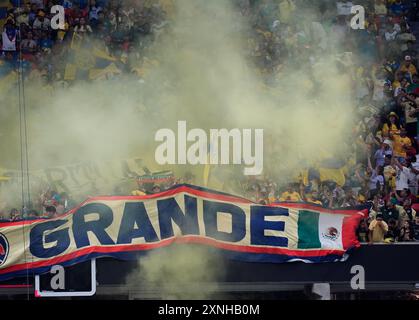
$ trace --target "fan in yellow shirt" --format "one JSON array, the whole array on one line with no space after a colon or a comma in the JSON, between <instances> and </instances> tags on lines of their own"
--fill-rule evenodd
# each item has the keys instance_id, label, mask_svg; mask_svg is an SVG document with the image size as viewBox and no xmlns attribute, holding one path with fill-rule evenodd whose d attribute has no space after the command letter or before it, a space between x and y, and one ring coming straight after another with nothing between
<instances>
[{"instance_id":1,"label":"fan in yellow shirt","mask_svg":"<svg viewBox=\"0 0 419 320\"><path fill-rule=\"evenodd\" d=\"M383 242L384 242L384 237L388 230L388 226L386 222L382 220L384 219L383 218L382 214L377 214L375 219L370 223L369 228L369 235L370 243Z\"/></svg>"},{"instance_id":2,"label":"fan in yellow shirt","mask_svg":"<svg viewBox=\"0 0 419 320\"><path fill-rule=\"evenodd\" d=\"M417 70L415 66L412 64L412 60L411 56L405 56L405 60L404 61L401 65L399 69L400 72L408 73L412 76L416 74L417 74Z\"/></svg>"},{"instance_id":3,"label":"fan in yellow shirt","mask_svg":"<svg viewBox=\"0 0 419 320\"><path fill-rule=\"evenodd\" d=\"M302 201L302 199L299 193L295 191L295 190L292 184L290 184L285 192L282 193L281 196L279 200L285 202L283 201L300 202Z\"/></svg>"},{"instance_id":4,"label":"fan in yellow shirt","mask_svg":"<svg viewBox=\"0 0 419 320\"><path fill-rule=\"evenodd\" d=\"M398 122L399 122L397 114L395 112L391 112L388 116L388 122L383 125L382 132L383 137L388 137L392 135L395 135L399 133L399 126Z\"/></svg>"},{"instance_id":5,"label":"fan in yellow shirt","mask_svg":"<svg viewBox=\"0 0 419 320\"><path fill-rule=\"evenodd\" d=\"M401 128L400 135L394 135L392 139L393 141L393 153L395 157L399 157L406 158L407 154L406 155L406 150L407 148L412 146L411 140L406 135L406 130Z\"/></svg>"},{"instance_id":6,"label":"fan in yellow shirt","mask_svg":"<svg viewBox=\"0 0 419 320\"><path fill-rule=\"evenodd\" d=\"M287 192L282 193L280 199L280 201L285 201L298 202L302 201L302 200L298 192L294 191L295 192L291 192L285 191Z\"/></svg>"}]
</instances>

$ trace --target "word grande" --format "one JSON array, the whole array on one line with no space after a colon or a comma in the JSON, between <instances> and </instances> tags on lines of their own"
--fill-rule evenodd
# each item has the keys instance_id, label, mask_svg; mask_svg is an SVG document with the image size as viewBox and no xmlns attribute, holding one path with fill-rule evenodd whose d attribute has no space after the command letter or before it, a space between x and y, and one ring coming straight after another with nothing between
<instances>
[{"instance_id":1,"label":"word grande","mask_svg":"<svg viewBox=\"0 0 419 320\"><path fill-rule=\"evenodd\" d=\"M89 233L96 237L95 243L105 246L124 245L132 244L135 239L141 238L141 243L155 243L179 235L191 235L202 236L225 242L236 243L250 236L250 245L262 245L284 247L288 247L288 238L279 236L265 235L265 230L285 231L285 221L269 221L266 217L284 217L289 216L289 210L285 208L250 205L250 220L243 208L234 204L207 200L201 200L198 206L198 198L188 195L184 195L182 209L177 200L173 197L156 201L157 212L148 212L144 202L125 202L121 219L114 219L117 215L109 206L103 203L90 203L80 208L67 219L52 220L38 224L31 229L29 237L30 241L29 249L32 255L38 258L49 258L57 256L64 252L72 245L78 249L90 246ZM158 222L158 228L153 227L156 218ZM250 234L246 233L250 230Z\"/></svg>"},{"instance_id":2,"label":"word grande","mask_svg":"<svg viewBox=\"0 0 419 320\"><path fill-rule=\"evenodd\" d=\"M260 175L263 171L263 129L255 129L255 142L254 140L255 151L252 156L252 129L243 129L242 132L238 129L233 129L229 131L226 129L210 129L210 138L208 139L207 133L202 129L195 128L187 132L186 121L178 121L178 131L176 140L176 133L169 129L161 129L156 132L155 137L155 141L164 142L156 148L155 155L155 159L158 164L163 165L168 164L172 165L179 164L183 165L186 164L196 165L201 164L205 165L209 164L216 165L221 164L226 165L230 164L230 139L232 139L232 164L244 164L252 167L244 169L244 175ZM187 142L195 142L190 146L187 150ZM221 150L218 149L221 143ZM177 152L177 162L176 159L176 150Z\"/></svg>"}]
</instances>

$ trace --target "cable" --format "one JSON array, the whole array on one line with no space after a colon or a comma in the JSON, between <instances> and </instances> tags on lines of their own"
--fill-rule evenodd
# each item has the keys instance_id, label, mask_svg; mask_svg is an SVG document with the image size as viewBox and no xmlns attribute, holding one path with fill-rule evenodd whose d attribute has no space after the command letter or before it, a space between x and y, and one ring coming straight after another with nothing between
<instances>
[{"instance_id":1,"label":"cable","mask_svg":"<svg viewBox=\"0 0 419 320\"><path fill-rule=\"evenodd\" d=\"M26 106L25 100L24 75L23 60L21 46L21 31L19 26L17 30L16 42L20 46L16 48L19 54L18 57L19 61L17 78L18 90L19 115L20 135L20 165L22 182L21 183L22 213L23 214L31 205L30 195L29 172L28 146L27 135ZM25 263L27 266L26 244L25 225L25 221L23 221L22 228L22 234L24 250L24 257ZM29 285L29 270L26 265L26 281ZM25 176L24 171L26 171L26 187L27 197L25 197ZM29 286L27 288L27 300L30 300ZM18 7L21 8L21 0L19 0Z\"/></svg>"}]
</instances>

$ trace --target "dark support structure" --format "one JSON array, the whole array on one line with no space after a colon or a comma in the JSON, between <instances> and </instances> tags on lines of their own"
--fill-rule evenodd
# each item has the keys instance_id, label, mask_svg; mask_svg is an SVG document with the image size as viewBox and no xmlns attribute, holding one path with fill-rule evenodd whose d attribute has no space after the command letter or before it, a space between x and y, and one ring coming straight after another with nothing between
<instances>
[{"instance_id":1,"label":"dark support structure","mask_svg":"<svg viewBox=\"0 0 419 320\"><path fill-rule=\"evenodd\" d=\"M365 245L351 253L349 259L344 262L316 264L308 264L299 262L282 264L260 263L249 263L222 258L218 255L214 257L225 272L209 283L193 283L186 287L189 292L202 291L205 287L210 291L212 296L221 298L252 297L277 298L286 293L296 297L305 297L314 283L329 283L331 294L342 293L357 295L367 292L388 291L414 291L419 289L419 244L398 244ZM110 298L149 299L161 298L159 286L139 281L135 283L127 283L127 276L134 272L141 276L141 269L136 261L120 261L108 258L97 259L97 278L98 287L96 297ZM66 276L70 285L79 289L89 282L89 263L83 263L66 269ZM15 284L21 285L25 284L25 278L0 283L0 296L7 296L27 293L27 287L9 287ZM362 266L365 272L365 290L353 290L350 283L355 274L350 271L355 266ZM175 298L177 287L173 286L173 294ZM51 275L45 275L44 282L48 283L47 279ZM170 246L163 250L171 250ZM184 285L181 290L186 290Z\"/></svg>"}]
</instances>

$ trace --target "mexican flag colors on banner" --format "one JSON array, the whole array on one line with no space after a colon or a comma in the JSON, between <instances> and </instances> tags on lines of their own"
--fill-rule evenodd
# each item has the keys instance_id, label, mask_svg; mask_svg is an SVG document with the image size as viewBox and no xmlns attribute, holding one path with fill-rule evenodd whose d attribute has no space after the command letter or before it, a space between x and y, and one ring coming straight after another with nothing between
<instances>
[{"instance_id":1,"label":"mexican flag colors on banner","mask_svg":"<svg viewBox=\"0 0 419 320\"><path fill-rule=\"evenodd\" d=\"M326 209L320 206L303 203L280 203L268 206L259 205L243 198L190 185L178 185L166 191L156 194L144 196L115 196L90 198L66 214L53 219L0 223L0 280L46 272L55 264L72 265L92 258L111 257L118 259L138 259L143 254L149 254L155 249L165 247L169 250L172 243L198 244L225 254L228 258L251 262L263 262L280 263L298 261L313 263L344 261L347 257L348 251L359 246L356 234L356 230L360 222L368 213L368 209L356 208L345 208L337 210Z\"/></svg>"},{"instance_id":2,"label":"mexican flag colors on banner","mask_svg":"<svg viewBox=\"0 0 419 320\"><path fill-rule=\"evenodd\" d=\"M327 247L333 247L339 249L343 249L344 247L342 233L344 222L344 216L335 214L323 213L317 211L299 210L298 229L298 249L309 249Z\"/></svg>"}]
</instances>

